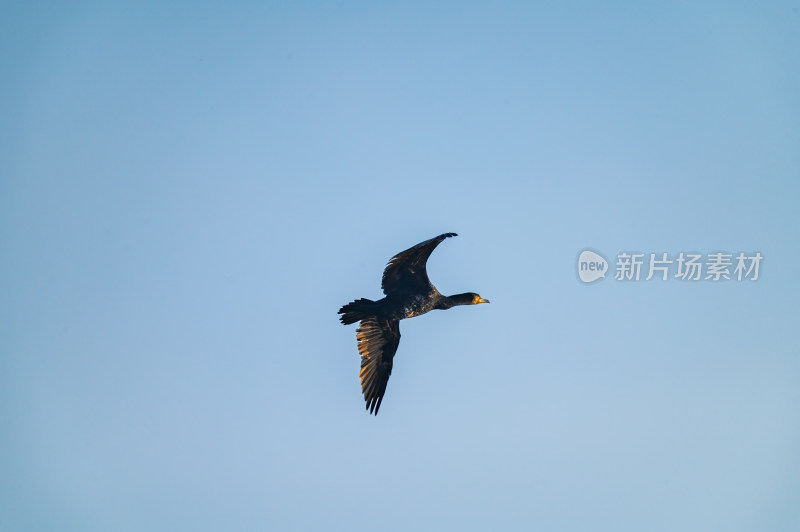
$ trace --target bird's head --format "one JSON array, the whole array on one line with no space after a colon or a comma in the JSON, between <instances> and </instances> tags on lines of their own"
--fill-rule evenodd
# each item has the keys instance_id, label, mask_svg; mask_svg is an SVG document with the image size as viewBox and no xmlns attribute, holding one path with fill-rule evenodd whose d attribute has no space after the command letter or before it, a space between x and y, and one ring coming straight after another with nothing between
<instances>
[{"instance_id":1,"label":"bird's head","mask_svg":"<svg viewBox=\"0 0 800 532\"><path fill-rule=\"evenodd\" d=\"M490 303L490 301L486 299L483 299L482 297L475 293L469 293L470 297L471 295L471 300L470 304L477 305L477 304L486 303Z\"/></svg>"}]
</instances>

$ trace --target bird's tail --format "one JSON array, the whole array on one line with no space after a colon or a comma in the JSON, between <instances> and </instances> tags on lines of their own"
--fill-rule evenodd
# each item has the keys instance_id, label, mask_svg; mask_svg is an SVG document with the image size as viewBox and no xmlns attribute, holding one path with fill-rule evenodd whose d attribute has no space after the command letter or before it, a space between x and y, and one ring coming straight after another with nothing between
<instances>
[{"instance_id":1,"label":"bird's tail","mask_svg":"<svg viewBox=\"0 0 800 532\"><path fill-rule=\"evenodd\" d=\"M338 313L342 315L340 318L341 322L345 325L351 324L366 318L375 315L375 302L371 300L362 298L349 303L340 308Z\"/></svg>"}]
</instances>

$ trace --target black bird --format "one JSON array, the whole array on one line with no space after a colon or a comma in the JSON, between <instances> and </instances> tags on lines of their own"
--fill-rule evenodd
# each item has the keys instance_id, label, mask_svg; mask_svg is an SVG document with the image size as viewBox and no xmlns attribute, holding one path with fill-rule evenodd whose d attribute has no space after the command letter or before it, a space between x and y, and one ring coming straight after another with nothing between
<instances>
[{"instance_id":1,"label":"black bird","mask_svg":"<svg viewBox=\"0 0 800 532\"><path fill-rule=\"evenodd\" d=\"M399 320L414 317L436 309L448 309L457 305L473 305L490 302L471 292L448 296L441 295L430 281L426 271L426 262L436 246L446 238L458 236L454 233L446 233L420 243L392 257L383 272L382 287L385 297L377 301L359 299L345 305L338 311L342 323L346 325L361 321L357 331L358 349L361 356L360 378L367 409L377 416L392 368L393 361L400 339Z\"/></svg>"}]
</instances>

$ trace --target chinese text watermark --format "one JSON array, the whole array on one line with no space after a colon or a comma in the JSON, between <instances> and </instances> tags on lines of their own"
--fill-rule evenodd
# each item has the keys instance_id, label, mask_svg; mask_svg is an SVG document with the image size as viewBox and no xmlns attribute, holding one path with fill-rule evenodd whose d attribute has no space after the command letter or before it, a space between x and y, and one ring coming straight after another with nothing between
<instances>
[{"instance_id":1,"label":"chinese text watermark","mask_svg":"<svg viewBox=\"0 0 800 532\"><path fill-rule=\"evenodd\" d=\"M653 279L663 281L674 279L682 281L754 281L758 280L763 257L760 252L748 253L741 252L737 254L724 252L703 253L680 252L674 255L665 252L655 253L621 252L616 256L614 267L614 279L618 281L649 281ZM587 249L580 253L578 259L578 275L581 282L588 283L605 278L609 268L608 261L599 253Z\"/></svg>"}]
</instances>

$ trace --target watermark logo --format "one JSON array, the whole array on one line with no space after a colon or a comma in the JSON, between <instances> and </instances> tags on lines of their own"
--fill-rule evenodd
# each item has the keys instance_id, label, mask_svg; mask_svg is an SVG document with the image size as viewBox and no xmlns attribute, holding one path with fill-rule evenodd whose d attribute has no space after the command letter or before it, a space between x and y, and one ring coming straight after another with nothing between
<instances>
[{"instance_id":1,"label":"watermark logo","mask_svg":"<svg viewBox=\"0 0 800 532\"><path fill-rule=\"evenodd\" d=\"M664 281L675 279L682 281L754 281L758 280L763 257L760 251L748 254L741 252L737 253L717 252L705 254L686 252L680 252L676 254L658 253L620 252L616 257L614 268L614 279L618 281L649 281L653 279ZM609 267L607 261L599 253L589 250L585 250L580 253L578 260L578 276L583 283L590 283L605 277Z\"/></svg>"},{"instance_id":2,"label":"watermark logo","mask_svg":"<svg viewBox=\"0 0 800 532\"><path fill-rule=\"evenodd\" d=\"M594 251L588 250L583 250L578 257L578 275L581 281L585 283L590 283L605 277L608 269L608 263L604 257Z\"/></svg>"}]
</instances>

